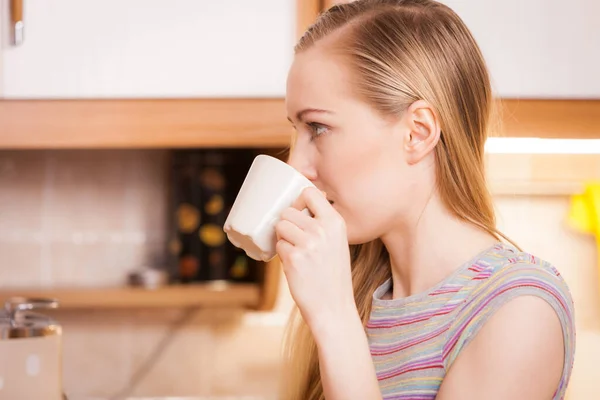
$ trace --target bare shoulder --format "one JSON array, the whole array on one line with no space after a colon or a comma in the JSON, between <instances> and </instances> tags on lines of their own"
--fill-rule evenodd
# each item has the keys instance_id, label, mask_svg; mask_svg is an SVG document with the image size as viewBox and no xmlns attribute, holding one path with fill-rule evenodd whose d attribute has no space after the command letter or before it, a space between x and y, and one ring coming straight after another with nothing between
<instances>
[{"instance_id":1,"label":"bare shoulder","mask_svg":"<svg viewBox=\"0 0 600 400\"><path fill-rule=\"evenodd\" d=\"M483 326L467 347L463 349L449 370L442 384L437 399L441 400L464 399L516 399L543 400L552 399L559 385L562 375L565 358L563 332L559 318L552 306L539 297L523 295L512 299L498 309Z\"/></svg>"}]
</instances>

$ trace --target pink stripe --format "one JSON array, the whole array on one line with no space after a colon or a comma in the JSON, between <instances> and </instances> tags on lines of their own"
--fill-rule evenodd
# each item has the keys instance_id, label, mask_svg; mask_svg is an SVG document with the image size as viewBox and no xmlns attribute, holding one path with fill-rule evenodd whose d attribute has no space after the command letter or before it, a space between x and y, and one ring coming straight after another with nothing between
<instances>
[{"instance_id":1,"label":"pink stripe","mask_svg":"<svg viewBox=\"0 0 600 400\"><path fill-rule=\"evenodd\" d=\"M419 360L402 364L394 368L379 372L377 376L379 380L388 379L402 374L406 372L433 366L442 365L442 360L437 354L436 356L428 357L424 359Z\"/></svg>"},{"instance_id":2,"label":"pink stripe","mask_svg":"<svg viewBox=\"0 0 600 400\"><path fill-rule=\"evenodd\" d=\"M436 365L427 366L419 368L407 369L409 370L401 371L390 376L386 376L385 378L377 379L380 380L389 379L403 374L422 370L433 369L442 369L444 368L443 364L434 364Z\"/></svg>"},{"instance_id":3,"label":"pink stripe","mask_svg":"<svg viewBox=\"0 0 600 400\"><path fill-rule=\"evenodd\" d=\"M443 328L437 331L432 331L429 335L425 335L406 342L392 346L387 345L383 347L379 350L375 350L375 345L371 349L371 354L374 356L382 356L392 354L409 348L414 346L425 342L437 337L445 333L449 328L448 326L444 326Z\"/></svg>"},{"instance_id":4,"label":"pink stripe","mask_svg":"<svg viewBox=\"0 0 600 400\"><path fill-rule=\"evenodd\" d=\"M409 319L399 320L402 322L382 324L378 324L371 321L367 326L368 329L381 329L397 327L401 326L405 326L420 322L425 321L436 316L446 315L452 312L456 308L455 304L452 309L448 309L442 312L430 313L424 315L418 316Z\"/></svg>"},{"instance_id":5,"label":"pink stripe","mask_svg":"<svg viewBox=\"0 0 600 400\"><path fill-rule=\"evenodd\" d=\"M455 293L459 292L462 288L454 288L456 289L452 289L440 290L436 291L428 295L431 296L435 296L443 294Z\"/></svg>"}]
</instances>

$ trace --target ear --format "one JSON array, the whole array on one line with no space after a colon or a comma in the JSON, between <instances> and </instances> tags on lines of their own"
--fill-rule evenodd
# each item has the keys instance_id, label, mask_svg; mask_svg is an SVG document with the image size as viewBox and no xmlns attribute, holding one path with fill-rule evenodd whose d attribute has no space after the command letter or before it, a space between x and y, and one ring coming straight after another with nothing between
<instances>
[{"instance_id":1,"label":"ear","mask_svg":"<svg viewBox=\"0 0 600 400\"><path fill-rule=\"evenodd\" d=\"M429 103L423 100L418 100L410 105L405 112L404 118L409 128L408 132L404 139L404 148L407 155L407 160L409 164L416 164L430 154L440 140L441 130L439 120L436 113Z\"/></svg>"}]
</instances>

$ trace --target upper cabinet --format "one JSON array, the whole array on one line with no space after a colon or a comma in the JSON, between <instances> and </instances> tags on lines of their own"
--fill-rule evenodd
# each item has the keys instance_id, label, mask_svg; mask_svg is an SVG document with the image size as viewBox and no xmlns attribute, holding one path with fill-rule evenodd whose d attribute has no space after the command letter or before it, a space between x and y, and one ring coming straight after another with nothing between
<instances>
[{"instance_id":1,"label":"upper cabinet","mask_svg":"<svg viewBox=\"0 0 600 400\"><path fill-rule=\"evenodd\" d=\"M342 0L6 0L0 3L2 50L0 54L0 96L10 99L147 98L233 98L284 97L287 72L293 56L293 45L300 31L313 21L319 11ZM478 41L490 68L495 94L505 98L571 99L600 98L600 24L596 21L600 13L600 0L571 0L568 4L558 0L442 0L462 17ZM23 2L24 42L19 46L11 45L9 5Z\"/></svg>"},{"instance_id":2,"label":"upper cabinet","mask_svg":"<svg viewBox=\"0 0 600 400\"><path fill-rule=\"evenodd\" d=\"M600 24L598 20L600 13L600 0L572 0L568 2L558 0L442 0L462 17L481 47L489 67L495 92L500 97L508 98L573 99L600 98ZM324 0L325 7L349 1Z\"/></svg>"},{"instance_id":3,"label":"upper cabinet","mask_svg":"<svg viewBox=\"0 0 600 400\"><path fill-rule=\"evenodd\" d=\"M141 98L284 97L287 72L292 59L295 36L296 1L290 0L23 0L24 41L18 47L11 43L10 29L2 28L1 77L0 95L7 99L122 98ZM18 4L21 0L2 1L2 24L11 26L9 4Z\"/></svg>"},{"instance_id":4,"label":"upper cabinet","mask_svg":"<svg viewBox=\"0 0 600 400\"><path fill-rule=\"evenodd\" d=\"M600 98L600 24L597 19L600 14L600 2L595 0L571 0L567 3L560 0L443 0L462 17L480 45L490 69L495 90L500 97L541 98Z\"/></svg>"}]
</instances>

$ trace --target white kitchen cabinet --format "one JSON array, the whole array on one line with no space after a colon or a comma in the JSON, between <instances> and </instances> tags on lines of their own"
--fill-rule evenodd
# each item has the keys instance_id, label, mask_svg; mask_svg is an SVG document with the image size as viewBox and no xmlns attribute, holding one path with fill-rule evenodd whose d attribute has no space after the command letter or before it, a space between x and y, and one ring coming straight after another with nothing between
<instances>
[{"instance_id":1,"label":"white kitchen cabinet","mask_svg":"<svg viewBox=\"0 0 600 400\"><path fill-rule=\"evenodd\" d=\"M24 0L25 41L19 46L12 46L8 41L6 25L2 29L1 76L0 94L5 98L167 98L210 97L282 97L285 93L285 80L293 55L295 16L295 0ZM8 0L2 0L2 24L8 24Z\"/></svg>"},{"instance_id":2,"label":"white kitchen cabinet","mask_svg":"<svg viewBox=\"0 0 600 400\"><path fill-rule=\"evenodd\" d=\"M535 98L600 98L600 15L600 1L593 0L512 0L442 0L461 16L473 33L481 47L491 72L495 92L502 97Z\"/></svg>"},{"instance_id":3,"label":"white kitchen cabinet","mask_svg":"<svg viewBox=\"0 0 600 400\"><path fill-rule=\"evenodd\" d=\"M600 0L441 0L460 15L472 32L482 49L490 70L495 93L499 96L509 98L600 98ZM346 0L325 0L326 7Z\"/></svg>"}]
</instances>

